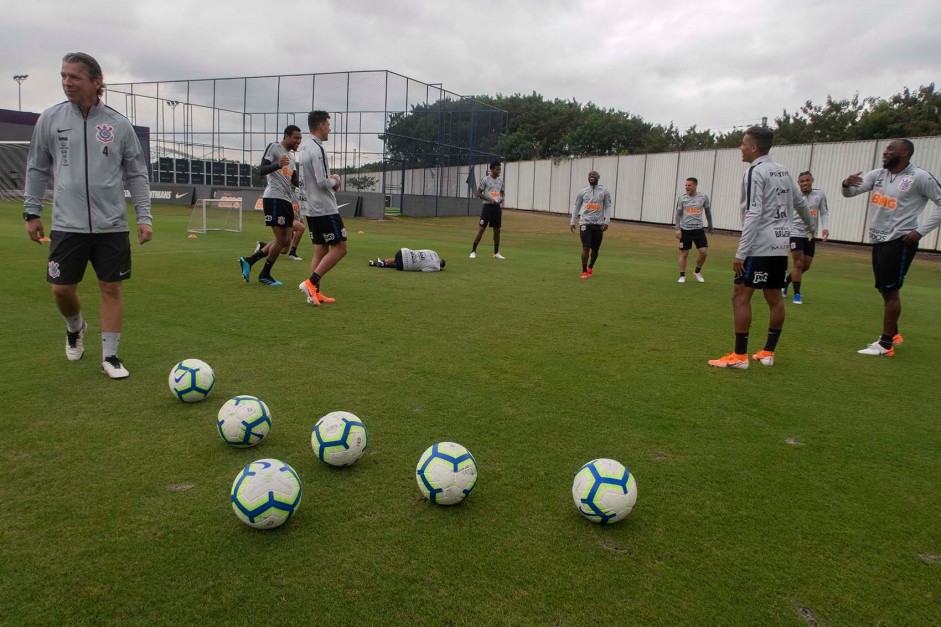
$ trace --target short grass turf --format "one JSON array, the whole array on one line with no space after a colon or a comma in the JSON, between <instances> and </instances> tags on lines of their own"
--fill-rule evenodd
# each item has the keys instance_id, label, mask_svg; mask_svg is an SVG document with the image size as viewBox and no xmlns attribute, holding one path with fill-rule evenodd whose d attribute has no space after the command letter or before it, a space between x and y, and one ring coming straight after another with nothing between
<instances>
[{"instance_id":1,"label":"short grass turf","mask_svg":"<svg viewBox=\"0 0 941 627\"><path fill-rule=\"evenodd\" d=\"M125 283L126 321L120 353L132 377L112 382L99 372L98 297L91 268L80 290L90 327L85 359L68 363L63 355L65 329L44 281L47 247L27 241L17 204L0 205L0 283L6 375L0 379L3 400L0 495L0 622L8 624L261 624L570 625L609 624L931 624L941 616L941 423L935 374L941 349L939 258L916 258L903 291L902 345L890 360L855 354L879 335L882 302L872 286L868 250L823 243L804 283L805 305L789 304L775 366L723 372L705 364L732 349L731 261L737 237L715 233L703 283L676 284L676 242L669 228L614 223L606 235L594 277L580 281L579 242L564 216L506 212L501 261L493 259L488 231L475 261L467 258L477 218L347 220L350 253L322 282L336 303L315 310L295 287L309 274L310 240L301 245L302 264L282 257L272 272L284 287L242 282L236 259L267 234L258 214L246 214L245 232L186 236L189 209L155 207L155 240L134 248L133 278ZM295 518L278 530L260 532L239 523L227 502L231 483L243 465L263 457L281 458L298 470L305 493ZM598 456L619 459L635 474L640 493L634 513L614 527L595 526L576 513L569 490L577 468ZM415 481L415 464L426 447L446 439L468 446L481 467L477 488L459 507L436 507L423 500ZM358 414L369 430L368 452L354 468L334 469L319 464L310 448L310 429L320 416L340 408ZM255 449L226 446L215 431L215 414L225 400L240 393L260 396L274 413L271 435ZM191 406L176 401L166 386L170 367L187 356L202 359L215 368L219 382L208 400ZM417 274L370 268L366 261L404 247L436 249L449 263L442 274ZM756 294L750 349L762 348L768 309Z\"/></svg>"}]
</instances>

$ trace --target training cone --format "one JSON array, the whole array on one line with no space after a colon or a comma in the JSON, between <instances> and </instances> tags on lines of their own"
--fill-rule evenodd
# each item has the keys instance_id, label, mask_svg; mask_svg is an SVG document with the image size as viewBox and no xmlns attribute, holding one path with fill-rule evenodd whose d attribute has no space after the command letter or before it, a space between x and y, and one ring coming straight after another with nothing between
<instances>
[{"instance_id":1,"label":"training cone","mask_svg":"<svg viewBox=\"0 0 941 627\"><path fill-rule=\"evenodd\" d=\"M188 237L188 239L197 239L197 235L193 234L189 234Z\"/></svg>"}]
</instances>

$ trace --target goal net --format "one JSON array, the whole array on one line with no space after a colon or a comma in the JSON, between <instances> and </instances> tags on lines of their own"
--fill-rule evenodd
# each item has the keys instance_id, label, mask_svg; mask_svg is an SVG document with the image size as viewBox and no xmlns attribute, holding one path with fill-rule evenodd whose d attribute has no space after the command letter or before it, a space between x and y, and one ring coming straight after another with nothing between
<instances>
[{"instance_id":1,"label":"goal net","mask_svg":"<svg viewBox=\"0 0 941 627\"><path fill-rule=\"evenodd\" d=\"M194 207L191 216L187 232L198 233L205 233L209 231L223 231L242 232L242 213L241 208L242 202L240 197L224 197L217 199L200 199Z\"/></svg>"}]
</instances>

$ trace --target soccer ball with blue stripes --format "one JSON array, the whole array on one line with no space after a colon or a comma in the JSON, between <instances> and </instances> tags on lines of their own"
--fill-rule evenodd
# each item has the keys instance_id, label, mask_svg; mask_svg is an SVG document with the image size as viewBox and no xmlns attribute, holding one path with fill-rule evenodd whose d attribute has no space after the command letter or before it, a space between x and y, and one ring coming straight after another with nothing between
<instances>
[{"instance_id":1,"label":"soccer ball with blue stripes","mask_svg":"<svg viewBox=\"0 0 941 627\"><path fill-rule=\"evenodd\" d=\"M432 445L423 453L418 462L416 470L416 478L418 486L424 496L433 503L443 505L451 505L459 503L471 493L477 482L478 469L476 461L471 453L462 445L451 442L441 442Z\"/></svg>"},{"instance_id":2,"label":"soccer ball with blue stripes","mask_svg":"<svg viewBox=\"0 0 941 627\"><path fill-rule=\"evenodd\" d=\"M184 359L172 368L169 375L169 386L172 393L181 401L191 403L204 400L211 392L216 382L216 378L212 369L207 363L197 359Z\"/></svg>"},{"instance_id":3,"label":"soccer ball with blue stripes","mask_svg":"<svg viewBox=\"0 0 941 627\"><path fill-rule=\"evenodd\" d=\"M352 465L362 456L367 446L367 433L364 423L354 414L344 411L334 411L322 417L313 427L311 437L311 445L316 456L323 462L329 465L339 467Z\"/></svg>"},{"instance_id":4,"label":"soccer ball with blue stripes","mask_svg":"<svg viewBox=\"0 0 941 627\"><path fill-rule=\"evenodd\" d=\"M572 493L574 502L579 511L586 519L599 524L610 524L620 521L630 513L636 503L637 495L637 485L634 477L627 468L616 460L608 459L595 459L582 466L577 473L573 482Z\"/></svg>"},{"instance_id":5,"label":"soccer ball with blue stripes","mask_svg":"<svg viewBox=\"0 0 941 627\"><path fill-rule=\"evenodd\" d=\"M239 520L254 528L268 529L280 526L291 518L299 506L302 495L302 486L298 475L287 463L274 459L262 459L251 463L242 469L236 477L231 489L230 500L234 511Z\"/></svg>"},{"instance_id":6,"label":"soccer ball with blue stripes","mask_svg":"<svg viewBox=\"0 0 941 627\"><path fill-rule=\"evenodd\" d=\"M254 446L266 437L271 427L271 412L265 403L256 397L244 395L235 397L229 400L220 408L217 418L217 426L219 434L225 442L233 446L243 448Z\"/></svg>"}]
</instances>

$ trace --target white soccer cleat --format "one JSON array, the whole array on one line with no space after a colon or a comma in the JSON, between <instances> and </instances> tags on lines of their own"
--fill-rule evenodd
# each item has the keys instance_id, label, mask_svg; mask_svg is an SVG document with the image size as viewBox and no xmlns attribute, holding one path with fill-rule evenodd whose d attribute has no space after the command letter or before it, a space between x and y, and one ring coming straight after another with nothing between
<instances>
[{"instance_id":1,"label":"white soccer cleat","mask_svg":"<svg viewBox=\"0 0 941 627\"><path fill-rule=\"evenodd\" d=\"M696 279L696 281L700 283L704 283L705 281L701 273L695 273L694 275Z\"/></svg>"},{"instance_id":2,"label":"white soccer cleat","mask_svg":"<svg viewBox=\"0 0 941 627\"><path fill-rule=\"evenodd\" d=\"M499 253L495 253L493 256L495 259L504 260L506 259L503 255Z\"/></svg>"},{"instance_id":3,"label":"white soccer cleat","mask_svg":"<svg viewBox=\"0 0 941 627\"><path fill-rule=\"evenodd\" d=\"M104 359L101 363L101 370L112 379L124 379L129 377L129 372L118 357L115 354Z\"/></svg>"},{"instance_id":4,"label":"white soccer cleat","mask_svg":"<svg viewBox=\"0 0 941 627\"><path fill-rule=\"evenodd\" d=\"M302 258L295 254L289 254L288 257L290 260L297 261L303 261L303 258Z\"/></svg>"},{"instance_id":5,"label":"white soccer cleat","mask_svg":"<svg viewBox=\"0 0 941 627\"><path fill-rule=\"evenodd\" d=\"M873 356L881 356L890 357L894 356L894 348L887 349L881 346L878 341L877 341L858 351L859 354Z\"/></svg>"},{"instance_id":6,"label":"white soccer cleat","mask_svg":"<svg viewBox=\"0 0 941 627\"><path fill-rule=\"evenodd\" d=\"M472 251L469 256L470 259L475 259L476 257L476 252Z\"/></svg>"},{"instance_id":7,"label":"white soccer cleat","mask_svg":"<svg viewBox=\"0 0 941 627\"><path fill-rule=\"evenodd\" d=\"M684 276L680 276L677 281L679 283L685 283L686 281L686 277Z\"/></svg>"},{"instance_id":8,"label":"white soccer cleat","mask_svg":"<svg viewBox=\"0 0 941 627\"><path fill-rule=\"evenodd\" d=\"M83 326L78 332L67 332L67 342L65 348L65 353L68 360L73 361L79 360L83 357L84 351L84 347L83 338L87 330L87 321L83 321Z\"/></svg>"}]
</instances>

